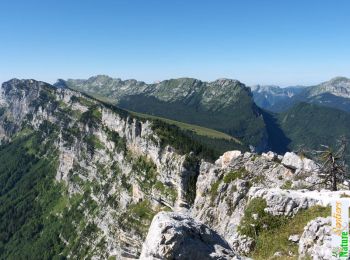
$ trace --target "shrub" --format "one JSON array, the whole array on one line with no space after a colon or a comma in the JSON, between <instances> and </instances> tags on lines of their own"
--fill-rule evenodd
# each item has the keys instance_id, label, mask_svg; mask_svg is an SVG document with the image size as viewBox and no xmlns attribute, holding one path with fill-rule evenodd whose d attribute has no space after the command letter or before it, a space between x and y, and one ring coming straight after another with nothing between
<instances>
[{"instance_id":1,"label":"shrub","mask_svg":"<svg viewBox=\"0 0 350 260\"><path fill-rule=\"evenodd\" d=\"M222 180L220 177L218 180L211 185L210 193L211 197L211 201L213 202L217 196L218 194L218 189L222 181Z\"/></svg>"},{"instance_id":2,"label":"shrub","mask_svg":"<svg viewBox=\"0 0 350 260\"><path fill-rule=\"evenodd\" d=\"M245 168L243 167L235 171L232 171L226 174L223 179L224 183L229 183L237 179L239 179L243 177L247 172Z\"/></svg>"},{"instance_id":3,"label":"shrub","mask_svg":"<svg viewBox=\"0 0 350 260\"><path fill-rule=\"evenodd\" d=\"M290 180L289 180L285 181L285 182L281 187L281 189L291 189L292 187L292 181Z\"/></svg>"}]
</instances>

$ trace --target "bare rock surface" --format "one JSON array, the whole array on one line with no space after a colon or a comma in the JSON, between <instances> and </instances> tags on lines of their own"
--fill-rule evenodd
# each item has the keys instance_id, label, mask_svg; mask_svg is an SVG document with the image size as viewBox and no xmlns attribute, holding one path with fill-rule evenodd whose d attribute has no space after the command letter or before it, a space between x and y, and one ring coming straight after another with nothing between
<instances>
[{"instance_id":1,"label":"bare rock surface","mask_svg":"<svg viewBox=\"0 0 350 260\"><path fill-rule=\"evenodd\" d=\"M226 242L214 231L207 226L197 222L190 217L179 213L159 212L154 218L150 227L148 234L144 243L140 259L146 260L155 259L190 259L194 260L219 259L242 259L235 255L235 254Z\"/></svg>"},{"instance_id":2,"label":"bare rock surface","mask_svg":"<svg viewBox=\"0 0 350 260\"><path fill-rule=\"evenodd\" d=\"M301 237L299 243L299 259L303 259L308 256L312 256L312 259L319 260L329 260L334 259L331 255L331 217L323 218L319 217L312 221L307 224Z\"/></svg>"},{"instance_id":3,"label":"bare rock surface","mask_svg":"<svg viewBox=\"0 0 350 260\"><path fill-rule=\"evenodd\" d=\"M316 172L318 171L318 167L316 163L313 161L307 158L303 158L292 152L287 152L284 156L282 162L283 165L294 170L296 170L296 172L304 171L305 172Z\"/></svg>"}]
</instances>

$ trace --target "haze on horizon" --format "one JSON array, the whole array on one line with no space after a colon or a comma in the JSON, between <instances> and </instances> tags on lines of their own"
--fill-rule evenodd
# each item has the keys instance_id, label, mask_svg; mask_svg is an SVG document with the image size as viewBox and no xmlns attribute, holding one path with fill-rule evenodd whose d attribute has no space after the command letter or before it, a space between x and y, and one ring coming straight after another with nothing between
<instances>
[{"instance_id":1,"label":"haze on horizon","mask_svg":"<svg viewBox=\"0 0 350 260\"><path fill-rule=\"evenodd\" d=\"M335 1L328 0L292 1L228 1L165 1L157 0L141 1L113 0L96 1L92 0L82 1L6 0L0 2L2 13L0 17L0 82L15 78L32 78L53 83L59 78L86 78L99 74L103 74L124 79L132 78L147 82L152 82L171 78L190 77L211 81L220 78L230 78L237 79L248 85L314 85L337 76L350 77L350 26L350 2L345 0Z\"/></svg>"}]
</instances>

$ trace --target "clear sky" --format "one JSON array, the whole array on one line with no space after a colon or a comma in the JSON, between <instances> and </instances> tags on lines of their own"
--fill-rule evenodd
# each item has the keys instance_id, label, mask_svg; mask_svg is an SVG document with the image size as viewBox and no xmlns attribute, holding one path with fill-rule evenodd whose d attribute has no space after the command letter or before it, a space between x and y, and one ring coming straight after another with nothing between
<instances>
[{"instance_id":1,"label":"clear sky","mask_svg":"<svg viewBox=\"0 0 350 260\"><path fill-rule=\"evenodd\" d=\"M224 77L237 79L247 84L309 85L324 81L336 76L350 76L350 1L346 0L226 0L123 0L0 0L0 82L14 77L35 79L53 82L58 78L85 78L98 74L105 74L123 79L132 78L149 82L178 77L193 77L205 80L213 80Z\"/></svg>"}]
</instances>

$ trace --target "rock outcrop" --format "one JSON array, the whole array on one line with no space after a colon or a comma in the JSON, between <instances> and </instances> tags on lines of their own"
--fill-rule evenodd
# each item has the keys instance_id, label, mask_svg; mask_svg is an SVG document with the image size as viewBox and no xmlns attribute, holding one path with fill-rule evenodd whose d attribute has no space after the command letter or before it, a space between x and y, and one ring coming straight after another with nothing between
<instances>
[{"instance_id":1,"label":"rock outcrop","mask_svg":"<svg viewBox=\"0 0 350 260\"><path fill-rule=\"evenodd\" d=\"M195 201L190 213L196 220L206 224L220 234L239 255L249 255L255 246L254 239L240 234L238 230L247 207L251 201L257 198L262 199L266 202L265 212L273 216L278 216L292 218L297 214L315 206L325 207L330 205L331 200L349 194L349 191L343 191L333 192L325 190L316 190L319 179L317 171L308 171L312 168L305 167L304 163L315 164L310 159L302 158L295 154L288 153L282 157L272 153L267 153L260 156L255 154L247 153L242 154L238 151L224 153L214 164L202 162L197 182L197 189ZM283 159L287 166L283 165Z\"/></svg>"},{"instance_id":2,"label":"rock outcrop","mask_svg":"<svg viewBox=\"0 0 350 260\"><path fill-rule=\"evenodd\" d=\"M307 172L312 172L316 173L319 169L319 168L315 162L307 158L303 158L299 156L292 152L287 152L284 156L282 162L283 165L294 170L296 170L296 173L299 173L300 171Z\"/></svg>"},{"instance_id":3,"label":"rock outcrop","mask_svg":"<svg viewBox=\"0 0 350 260\"><path fill-rule=\"evenodd\" d=\"M301 237L299 241L299 259L303 259L308 256L312 256L313 259L322 260L330 260L335 258L332 258L331 241L331 217L323 218L319 217L312 221L307 224Z\"/></svg>"},{"instance_id":4,"label":"rock outcrop","mask_svg":"<svg viewBox=\"0 0 350 260\"><path fill-rule=\"evenodd\" d=\"M197 222L189 216L177 213L160 212L154 218L143 246L140 259L143 260L166 259L199 259L204 260L215 259L219 260L230 259L241 259L236 255L225 241L214 231L207 226Z\"/></svg>"}]
</instances>

